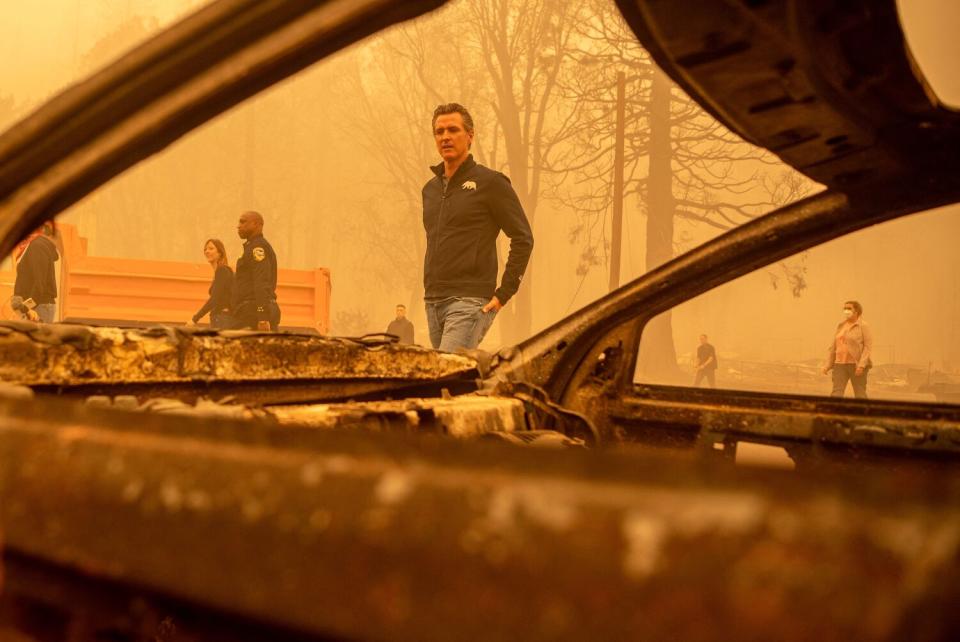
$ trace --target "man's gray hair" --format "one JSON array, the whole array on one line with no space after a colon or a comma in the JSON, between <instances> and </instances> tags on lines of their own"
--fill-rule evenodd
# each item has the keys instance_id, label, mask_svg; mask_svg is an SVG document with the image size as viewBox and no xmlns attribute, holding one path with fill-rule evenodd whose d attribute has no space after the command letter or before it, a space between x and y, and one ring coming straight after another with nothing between
<instances>
[{"instance_id":1,"label":"man's gray hair","mask_svg":"<svg viewBox=\"0 0 960 642\"><path fill-rule=\"evenodd\" d=\"M474 123L472 117L467 109L459 103L448 103L437 106L433 113L432 126L432 130L435 126L438 116L447 114L458 113L462 115L465 130L472 135L474 131Z\"/></svg>"}]
</instances>

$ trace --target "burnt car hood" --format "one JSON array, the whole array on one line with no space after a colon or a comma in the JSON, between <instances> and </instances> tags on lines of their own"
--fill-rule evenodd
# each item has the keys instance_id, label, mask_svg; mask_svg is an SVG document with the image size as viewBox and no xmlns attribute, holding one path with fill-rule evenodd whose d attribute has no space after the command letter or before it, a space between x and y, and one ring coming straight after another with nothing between
<instances>
[{"instance_id":1,"label":"burnt car hood","mask_svg":"<svg viewBox=\"0 0 960 642\"><path fill-rule=\"evenodd\" d=\"M957 198L954 119L926 91L902 46L874 52L881 68L838 66L855 55L815 31L842 27L890 38L893 3L651 1L619 4L636 32L674 79L731 128L827 185L829 191L758 219L666 264L519 345L496 354L483 387L505 395L446 397L456 384L475 387L480 361L413 348L284 335L36 328L11 323L0 328L5 379L25 386L0 391L7 397L46 391L79 394L97 403L0 398L0 518L4 533L4 592L94 615L120 587L119 614L130 615L137 590L179 599L245 627L245 618L329 638L426 640L713 639L723 636L788 639L903 639L920 630L947 640L955 622L960 532L960 483L940 470L908 467L867 477L836 473L802 477L707 466L693 458L598 452L545 453L323 428L363 426L450 432L523 431L532 416L542 425L577 425L577 409L603 408L633 373L631 347L647 318L714 285L842 233ZM19 237L119 173L234 104L379 28L439 5L440 1L384 0L219 0L153 39L97 75L59 96L0 139L0 252L8 252ZM255 414L259 421L232 421L196 391L247 401L233 417ZM835 76L811 68L819 48L838 59ZM94 407L100 403L156 413L106 412ZM352 404L365 381L374 400ZM430 387L429 399L408 398L420 384ZM798 422L795 437L823 432ZM729 412L713 428L744 422ZM923 155L932 150L945 162L941 170ZM702 418L712 409L690 406L686 413ZM663 409L647 399L648 418ZM279 639L248 631L245 639ZM160 392L173 398L147 406Z\"/></svg>"},{"instance_id":2,"label":"burnt car hood","mask_svg":"<svg viewBox=\"0 0 960 642\"><path fill-rule=\"evenodd\" d=\"M71 325L39 325L27 322L4 322L0 324L0 381L42 392L85 398L98 395L172 398L192 402L205 397L249 404L321 402L370 396L409 395L418 392L439 396L443 389L456 393L474 390L479 376L477 361L470 357L381 341L322 337L310 334L199 330L194 328L159 326L147 329L100 328Z\"/></svg>"},{"instance_id":3,"label":"burnt car hood","mask_svg":"<svg viewBox=\"0 0 960 642\"><path fill-rule=\"evenodd\" d=\"M893 174L936 173L956 165L960 138L960 114L942 105L920 72L906 44L895 1L785 0L773 2L744 2L740 0L616 0L620 9L636 36L661 68L708 112L747 141L770 150L795 169L832 189L849 190Z\"/></svg>"}]
</instances>

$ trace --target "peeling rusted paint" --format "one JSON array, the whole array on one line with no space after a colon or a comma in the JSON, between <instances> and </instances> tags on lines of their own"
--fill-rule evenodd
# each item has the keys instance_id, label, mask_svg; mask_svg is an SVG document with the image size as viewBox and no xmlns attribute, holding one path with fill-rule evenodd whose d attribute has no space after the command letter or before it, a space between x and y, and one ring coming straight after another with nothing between
<instances>
[{"instance_id":1,"label":"peeling rusted paint","mask_svg":"<svg viewBox=\"0 0 960 642\"><path fill-rule=\"evenodd\" d=\"M960 561L960 487L955 479L916 472L824 478L776 473L736 474L683 459L582 452L551 453L407 437L262 425L260 437L249 435L252 424L216 418L178 417L178 431L140 429L124 420L144 416L118 412L92 426L80 416L63 418L70 426L17 416L11 401L0 421L0 465L4 480L0 505L10 548L106 578L157 588L199 604L227 608L279 624L358 639L443 640L664 639L715 639L717 630L742 639L895 640L918 607L937 595L955 591ZM94 510L110 514L111 528L105 530L89 517Z\"/></svg>"},{"instance_id":2,"label":"peeling rusted paint","mask_svg":"<svg viewBox=\"0 0 960 642\"><path fill-rule=\"evenodd\" d=\"M820 639L946 639L957 630L960 489L952 473L915 469L900 460L895 470L842 477L737 476L682 459L620 458L609 453L569 453L557 459L537 452L473 448L301 427L387 426L405 431L475 434L549 420L581 428L583 437L619 439L625 426L664 433L707 433L709 447L740 437L886 448L897 456L922 450L941 456L960 445L956 420L844 415L813 410L732 412L715 400L697 409L674 402L657 408L617 403L629 394L637 336L644 319L729 279L851 230L957 199L955 117L928 100L896 36L874 47L890 65L869 79L880 97L908 96L880 107L854 82L845 90L876 131L881 155L893 153L906 172L854 190L849 185L891 165L857 168L857 154L828 159L851 167L833 175L839 188L749 223L661 267L495 359L499 379L546 392L477 402L469 398L337 405L271 411L282 425L249 408L117 397L90 402L157 413L43 416L45 401L19 407L7 400L32 394L19 388L0 392L0 504L9 552L26 553L87 574L178 595L196 605L231 609L278 624L363 639ZM7 160L5 245L103 180L240 99L373 29L441 2L281 2L283 11L248 2L217 2L62 97L4 138ZM0 380L36 386L345 380L431 381L483 371L475 361L426 351L274 335L62 328L13 323L0 326ZM786 62L817 66L810 41L847 58L851 34L897 35L895 11L877 10L854 17L859 29L823 30L820 6L789 13L739 7L735 18L768 27L788 15L801 51ZM753 58L756 70L780 68L784 57L763 28L738 30L737 51ZM700 55L711 64L685 70L751 98L715 70L723 50L709 45ZM669 3L648 3L646 15L687 19ZM823 112L844 93L833 92L809 107ZM711 44L721 21L704 20Z\"/></svg>"},{"instance_id":3,"label":"peeling rusted paint","mask_svg":"<svg viewBox=\"0 0 960 642\"><path fill-rule=\"evenodd\" d=\"M826 455L821 448L872 450L902 457L933 455L944 458L960 456L960 407L944 405L934 406L893 402L873 402L867 405L836 399L786 395L773 396L733 391L701 391L689 389L659 389L648 386L638 386L622 399L608 401L604 411L611 422L619 428L620 439L643 441L683 447L698 445L708 448L722 442L752 441L781 445L803 460L799 464L813 464Z\"/></svg>"},{"instance_id":4,"label":"peeling rusted paint","mask_svg":"<svg viewBox=\"0 0 960 642\"><path fill-rule=\"evenodd\" d=\"M416 432L437 432L457 437L469 437L491 432L510 432L527 429L527 424L523 404L518 400L506 397L474 395L463 395L448 399L411 399L354 403L275 406L266 409L279 423L329 429L351 427L386 428Z\"/></svg>"},{"instance_id":5,"label":"peeling rusted paint","mask_svg":"<svg viewBox=\"0 0 960 642\"><path fill-rule=\"evenodd\" d=\"M277 381L323 379L398 379L412 382L434 380L476 372L476 361L468 357L413 346L385 345L368 346L356 341L304 335L235 331L218 333L180 328L144 330L29 324L3 321L0 325L0 381L23 385L75 385L101 383L158 383L204 381Z\"/></svg>"}]
</instances>

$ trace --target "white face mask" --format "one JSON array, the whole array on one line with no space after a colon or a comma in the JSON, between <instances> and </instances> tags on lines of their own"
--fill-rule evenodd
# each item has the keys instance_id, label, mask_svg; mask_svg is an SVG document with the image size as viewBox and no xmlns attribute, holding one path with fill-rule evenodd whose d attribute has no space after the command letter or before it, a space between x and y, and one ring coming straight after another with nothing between
<instances>
[{"instance_id":1,"label":"white face mask","mask_svg":"<svg viewBox=\"0 0 960 642\"><path fill-rule=\"evenodd\" d=\"M843 312L844 317L850 319L853 315L853 310L848 309L844 309Z\"/></svg>"}]
</instances>

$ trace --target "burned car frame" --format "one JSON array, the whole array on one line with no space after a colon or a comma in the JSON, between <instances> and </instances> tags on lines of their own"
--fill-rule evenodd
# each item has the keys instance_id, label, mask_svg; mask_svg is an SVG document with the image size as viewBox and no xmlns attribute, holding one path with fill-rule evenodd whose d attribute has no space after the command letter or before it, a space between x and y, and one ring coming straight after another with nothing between
<instances>
[{"instance_id":1,"label":"burned car frame","mask_svg":"<svg viewBox=\"0 0 960 642\"><path fill-rule=\"evenodd\" d=\"M776 2L619 0L626 20L665 72L726 126L827 186L827 191L748 223L656 269L515 347L472 358L369 341L160 329L145 331L3 325L0 339L4 380L16 384L0 403L0 512L5 557L0 629L44 639L146 638L171 639L535 639L949 639L960 625L949 606L960 594L960 486L952 469L960 443L960 410L945 405L839 401L634 385L637 346L645 323L660 312L742 274L820 243L885 220L960 200L957 115L938 104L909 59L893 2ZM443 2L218 0L55 99L0 138L0 249L7 253L28 230L211 117L353 41ZM474 435L547 429L593 447L631 442L672 448L669 455L612 448L553 452L447 439L428 433ZM798 473L733 470L723 457L742 440L786 446L798 463ZM209 355L223 349L268 367L217 369ZM157 395L181 401L162 412L142 412ZM236 405L196 403L200 396L232 397ZM404 354L401 370L388 357Z\"/></svg>"}]
</instances>

